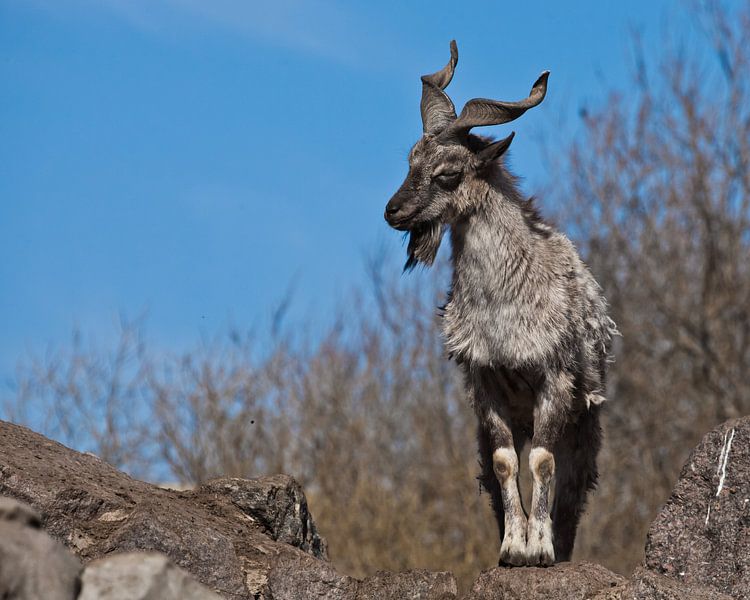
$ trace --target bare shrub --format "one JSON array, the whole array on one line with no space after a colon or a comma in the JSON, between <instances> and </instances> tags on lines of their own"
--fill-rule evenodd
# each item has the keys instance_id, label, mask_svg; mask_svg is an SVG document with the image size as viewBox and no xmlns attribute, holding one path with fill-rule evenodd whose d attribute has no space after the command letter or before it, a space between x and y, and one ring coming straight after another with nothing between
<instances>
[{"instance_id":1,"label":"bare shrub","mask_svg":"<svg viewBox=\"0 0 750 600\"><path fill-rule=\"evenodd\" d=\"M738 14L723 13L713 4L700 10L701 21L714 46L714 61L699 61L684 50L669 51L657 65L641 60L631 92L612 95L602 108L585 114L583 137L572 146L555 199L560 219L575 237L611 301L613 315L623 335L612 372L611 393L614 399L605 412L606 443L602 456L600 489L582 529L577 556L596 560L625 573L641 559L646 530L660 504L665 501L690 450L705 432L725 419L750 412L750 196L750 9Z\"/></svg>"},{"instance_id":2,"label":"bare shrub","mask_svg":"<svg viewBox=\"0 0 750 600\"><path fill-rule=\"evenodd\" d=\"M442 284L424 274L413 280L400 279L396 269L375 260L370 266L372 290L353 292L355 310L344 311L316 344L302 334L244 335L235 332L178 356L148 350L138 323L124 323L114 352L83 344L77 334L69 347L23 367L19 374L17 395L6 403L6 414L79 449L88 450L135 475L154 480L193 485L217 476L251 477L274 472L290 473L305 485L316 520L329 541L332 558L340 569L359 577L381 569L403 569L414 566L453 570L466 586L481 568L495 563L498 550L487 499L478 492L473 413L465 401L459 374L444 355L438 332L436 307L442 300Z\"/></svg>"}]
</instances>

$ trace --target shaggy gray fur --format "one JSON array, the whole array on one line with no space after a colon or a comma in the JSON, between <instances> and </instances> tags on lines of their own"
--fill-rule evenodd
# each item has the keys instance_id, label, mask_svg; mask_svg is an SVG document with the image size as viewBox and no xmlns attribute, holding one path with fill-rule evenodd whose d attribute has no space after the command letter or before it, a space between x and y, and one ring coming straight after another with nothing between
<instances>
[{"instance_id":1,"label":"shaggy gray fur","mask_svg":"<svg viewBox=\"0 0 750 600\"><path fill-rule=\"evenodd\" d=\"M600 288L568 239L543 221L531 200L523 200L513 179L500 160L514 136L495 142L468 133L471 127L509 122L542 101L546 93L548 72L539 77L528 98L517 103L478 99L468 102L458 118L444 89L452 79L459 53L452 41L450 62L439 72L423 77L422 115L425 134L410 151L408 176L386 207L385 218L392 227L409 233L407 269L433 262L446 229L450 230L453 270L452 283L442 320L446 349L464 370L467 389L479 420L478 434L483 486L490 492L502 539L500 562L515 564L545 564L569 559L587 492L597 481L596 456L600 446L599 407L604 400L606 372L612 337L617 333ZM517 490L518 454L528 438L532 443L530 462L534 484L531 509L527 518ZM553 477L556 490L550 521L549 495Z\"/></svg>"}]
</instances>

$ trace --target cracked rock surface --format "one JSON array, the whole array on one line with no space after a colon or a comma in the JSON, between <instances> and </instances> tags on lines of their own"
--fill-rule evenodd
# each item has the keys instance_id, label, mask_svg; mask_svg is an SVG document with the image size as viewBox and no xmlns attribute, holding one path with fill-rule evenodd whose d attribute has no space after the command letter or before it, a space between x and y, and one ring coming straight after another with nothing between
<instances>
[{"instance_id":1,"label":"cracked rock surface","mask_svg":"<svg viewBox=\"0 0 750 600\"><path fill-rule=\"evenodd\" d=\"M452 574L421 571L377 575L361 581L338 573L327 560L326 541L318 534L301 487L291 477L280 475L255 479L217 479L190 491L168 490L132 478L89 454L79 453L26 428L0 420L0 496L8 496L29 504L39 514L42 527L76 554L85 563L119 552L158 551L219 596L233 600L313 597L312 590L318 590L322 597L359 598L398 598L433 599L455 596L456 584ZM414 590L407 596L402 594L406 588Z\"/></svg>"},{"instance_id":2,"label":"cracked rock surface","mask_svg":"<svg viewBox=\"0 0 750 600\"><path fill-rule=\"evenodd\" d=\"M706 586L737 598L750 598L750 416L728 421L707 434L693 451L683 469L671 495L652 524L647 537L645 566L651 570L681 582Z\"/></svg>"},{"instance_id":3,"label":"cracked rock surface","mask_svg":"<svg viewBox=\"0 0 750 600\"><path fill-rule=\"evenodd\" d=\"M499 597L505 600L547 599L552 600L583 600L591 598L600 592L612 589L626 582L625 578L610 571L602 566L586 562L580 563L560 563L551 567L519 567L515 568L499 567L482 573L476 581L465 600L491 600ZM497 595L497 590L502 590L502 596Z\"/></svg>"}]
</instances>

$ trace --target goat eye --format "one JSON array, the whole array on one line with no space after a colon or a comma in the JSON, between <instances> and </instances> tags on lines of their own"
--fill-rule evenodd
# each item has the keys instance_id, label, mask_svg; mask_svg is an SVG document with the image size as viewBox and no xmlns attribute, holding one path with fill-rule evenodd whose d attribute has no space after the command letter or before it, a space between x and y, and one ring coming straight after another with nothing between
<instances>
[{"instance_id":1,"label":"goat eye","mask_svg":"<svg viewBox=\"0 0 750 600\"><path fill-rule=\"evenodd\" d=\"M460 180L462 173L461 171L444 171L433 177L441 187L450 188L456 187Z\"/></svg>"}]
</instances>

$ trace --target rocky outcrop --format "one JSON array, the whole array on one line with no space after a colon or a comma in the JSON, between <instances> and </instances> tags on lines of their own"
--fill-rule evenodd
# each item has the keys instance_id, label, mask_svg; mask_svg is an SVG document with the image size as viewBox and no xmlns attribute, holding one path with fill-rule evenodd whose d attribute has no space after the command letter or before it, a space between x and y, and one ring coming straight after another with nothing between
<instances>
[{"instance_id":1,"label":"rocky outcrop","mask_svg":"<svg viewBox=\"0 0 750 600\"><path fill-rule=\"evenodd\" d=\"M90 562L83 570L81 564L67 548L40 529L40 515L29 506L14 499L2 497L0 501L0 598L11 600L221 600L219 596L198 583L186 572L173 564L166 555L155 553L116 553Z\"/></svg>"},{"instance_id":2,"label":"rocky outcrop","mask_svg":"<svg viewBox=\"0 0 750 600\"><path fill-rule=\"evenodd\" d=\"M416 570L398 573L379 573L363 580L359 580L340 574L330 565L323 565L309 558L287 559L278 562L269 575L267 582L268 597L277 600L303 600L322 598L333 600L397 600L406 599L455 600L457 592L456 580L451 573Z\"/></svg>"},{"instance_id":3,"label":"rocky outcrop","mask_svg":"<svg viewBox=\"0 0 750 600\"><path fill-rule=\"evenodd\" d=\"M711 588L695 584L687 584L639 567L629 579L616 574L599 565L584 562L580 563L562 563L549 568L498 568L483 572L475 582L471 591L463 600L672 600L731 600L730 596L721 593Z\"/></svg>"},{"instance_id":4,"label":"rocky outcrop","mask_svg":"<svg viewBox=\"0 0 750 600\"><path fill-rule=\"evenodd\" d=\"M10 496L29 504L40 513L44 529L71 549L85 564L116 552L157 551L225 599L310 598L313 590L320 590L321 597L360 598L399 598L407 587L412 590L409 597L427 599L455 597L456 585L452 574L421 571L375 576L362 581L340 574L327 561L326 543L316 530L302 489L292 478L282 475L256 479L217 479L189 492L164 489L130 478L92 455L73 451L26 428L0 421L0 496Z\"/></svg>"},{"instance_id":5,"label":"rocky outcrop","mask_svg":"<svg viewBox=\"0 0 750 600\"><path fill-rule=\"evenodd\" d=\"M248 480L227 478L210 481L196 490L201 495L223 496L231 499L232 503L245 515L256 523L264 533L276 541L295 546L319 558L327 558L327 549L325 539L318 535L308 507L302 487L292 478L285 475L274 475L252 480L252 484L248 486Z\"/></svg>"},{"instance_id":6,"label":"rocky outcrop","mask_svg":"<svg viewBox=\"0 0 750 600\"><path fill-rule=\"evenodd\" d=\"M362 581L342 574L328 562L325 540L318 534L301 487L291 478L283 475L254 479L217 479L190 491L165 490L131 478L90 455L75 452L27 429L0 421L0 493L15 499L0 499L0 597L9 599L44 598L66 600L234 599L293 600L324 598L347 600L392 599L457 600L456 580L451 573L416 570L400 573L379 573ZM648 536L645 564L626 579L592 563L562 563L549 568L495 568L481 573L464 600L504 599L681 600L725 600L750 596L750 417L728 422L707 435L691 455L672 494L654 522Z\"/></svg>"},{"instance_id":7,"label":"rocky outcrop","mask_svg":"<svg viewBox=\"0 0 750 600\"><path fill-rule=\"evenodd\" d=\"M603 591L607 591L627 582L625 578L615 574L600 565L585 563L561 563L549 568L535 567L508 568L500 567L482 573L476 581L465 600L493 600L499 597L498 590L502 590L502 600L528 600L532 599L565 600L582 600L591 598Z\"/></svg>"},{"instance_id":8,"label":"rocky outcrop","mask_svg":"<svg viewBox=\"0 0 750 600\"><path fill-rule=\"evenodd\" d=\"M670 497L652 524L647 537L645 565L648 569L682 583L706 586L737 598L750 598L750 416L727 422L707 434L691 454Z\"/></svg>"},{"instance_id":9,"label":"rocky outcrop","mask_svg":"<svg viewBox=\"0 0 750 600\"><path fill-rule=\"evenodd\" d=\"M712 588L678 581L674 579L648 570L640 566L634 573L630 583L621 596L622 600L731 600L731 596L719 592ZM606 600L598 597L594 600Z\"/></svg>"},{"instance_id":10,"label":"rocky outcrop","mask_svg":"<svg viewBox=\"0 0 750 600\"><path fill-rule=\"evenodd\" d=\"M39 529L39 515L30 507L10 498L0 498L0 598L15 600L218 600L222 597L194 580L192 576L177 566L164 554L153 552L117 552L89 562L83 571L80 563L69 550ZM259 589L258 598L291 600L312 598L374 600L399 600L403 598L446 600L456 600L456 582L451 574L418 570L401 573L379 573L364 580L359 580L337 573L331 565L312 556L299 554L292 558L288 556L278 560L261 578L248 582Z\"/></svg>"}]
</instances>

